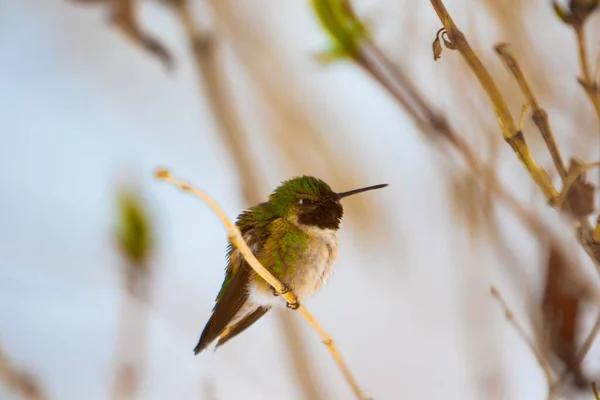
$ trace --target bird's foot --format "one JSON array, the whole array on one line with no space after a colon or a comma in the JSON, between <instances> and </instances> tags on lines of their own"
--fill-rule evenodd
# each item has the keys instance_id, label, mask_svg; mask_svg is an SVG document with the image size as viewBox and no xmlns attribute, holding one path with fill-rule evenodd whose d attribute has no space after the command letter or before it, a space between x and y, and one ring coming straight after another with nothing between
<instances>
[{"instance_id":1,"label":"bird's foot","mask_svg":"<svg viewBox=\"0 0 600 400\"><path fill-rule=\"evenodd\" d=\"M290 290L285 284L283 290L279 291L277 291L277 289L273 287L271 287L271 290L274 296L279 296L284 295L290 292Z\"/></svg>"},{"instance_id":2,"label":"bird's foot","mask_svg":"<svg viewBox=\"0 0 600 400\"><path fill-rule=\"evenodd\" d=\"M284 286L283 290L279 291L275 290L277 289L271 286L271 290L274 296L281 296L291 292L289 288L286 286ZM287 307L293 310L297 310L301 304L297 301L293 302L294 303L287 302Z\"/></svg>"}]
</instances>

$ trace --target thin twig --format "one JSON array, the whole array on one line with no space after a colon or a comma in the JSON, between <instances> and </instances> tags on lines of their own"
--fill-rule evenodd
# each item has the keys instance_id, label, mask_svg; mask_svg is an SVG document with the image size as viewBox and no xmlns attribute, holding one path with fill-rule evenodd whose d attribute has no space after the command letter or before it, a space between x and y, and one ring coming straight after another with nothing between
<instances>
[{"instance_id":1,"label":"thin twig","mask_svg":"<svg viewBox=\"0 0 600 400\"><path fill-rule=\"evenodd\" d=\"M312 372L314 371L308 362L298 362L299 359L307 359L307 353L306 345L297 321L293 314L287 312L287 310L277 310L279 324L289 347L290 355L290 359L296 379L300 386L304 391L305 398L313 400L321 400L325 398Z\"/></svg>"},{"instance_id":2,"label":"thin twig","mask_svg":"<svg viewBox=\"0 0 600 400\"><path fill-rule=\"evenodd\" d=\"M600 123L600 88L597 82L592 81L591 75L590 75L588 62L587 49L585 42L585 27L584 23L577 23L572 26L576 35L578 46L579 62L582 75L582 79L584 84L584 89L594 108Z\"/></svg>"},{"instance_id":3,"label":"thin twig","mask_svg":"<svg viewBox=\"0 0 600 400\"><path fill-rule=\"evenodd\" d=\"M571 365L567 365L562 373L560 377L553 386L551 391L555 393L559 393L563 385L569 374L570 370L574 367L578 367L582 363L592 346L595 340L600 332L600 312L597 317L596 321L592 329L586 338L582 346L576 354L573 360Z\"/></svg>"},{"instance_id":4,"label":"thin twig","mask_svg":"<svg viewBox=\"0 0 600 400\"><path fill-rule=\"evenodd\" d=\"M225 213L216 202L209 195L185 182L179 180L173 177L167 169L160 169L155 173L158 179L166 181L199 198L208 205L211 209L219 218L227 230L230 243L238 249L244 258L257 274L259 275L281 295L289 304L298 305L296 309L318 333L324 343L328 348L352 389L357 398L362 400L366 398L344 361L340 353L337 349L332 338L322 327L314 317L298 300L294 293L286 289L286 287L258 261L244 240L239 230L228 218Z\"/></svg>"},{"instance_id":5,"label":"thin twig","mask_svg":"<svg viewBox=\"0 0 600 400\"><path fill-rule=\"evenodd\" d=\"M537 348L533 342L528 336L524 329L515 318L514 315L503 298L498 290L492 285L490 288L491 294L499 303L503 310L506 318L514 327L523 340L528 346L536 358L546 377L550 389L553 385L554 378L548 362Z\"/></svg>"},{"instance_id":6,"label":"thin twig","mask_svg":"<svg viewBox=\"0 0 600 400\"><path fill-rule=\"evenodd\" d=\"M10 361L0 347L0 381L5 383L12 391L20 394L24 398L30 400L45 400L47 398L40 388L37 382L29 375L18 370Z\"/></svg>"},{"instance_id":7,"label":"thin twig","mask_svg":"<svg viewBox=\"0 0 600 400\"><path fill-rule=\"evenodd\" d=\"M592 329L583 344L581 348L578 352L574 360L574 365L576 366L580 365L588 353L590 349L596 338L600 332L600 312L597 317L596 321Z\"/></svg>"},{"instance_id":8,"label":"thin twig","mask_svg":"<svg viewBox=\"0 0 600 400\"><path fill-rule=\"evenodd\" d=\"M549 123L547 112L540 106L517 61L511 52L507 43L500 43L494 47L497 53L512 73L517 81L524 95L532 108L532 119L538 127L547 146L556 168L563 181L567 175L567 169L563 161L553 133Z\"/></svg>"},{"instance_id":9,"label":"thin twig","mask_svg":"<svg viewBox=\"0 0 600 400\"><path fill-rule=\"evenodd\" d=\"M138 20L139 12L139 4L138 0L109 0L110 12L109 22L117 27L124 36L143 49L158 58L169 72L173 70L174 66L174 60L169 50L158 40L144 30ZM71 0L78 3L91 3L102 2L106 0Z\"/></svg>"}]
</instances>

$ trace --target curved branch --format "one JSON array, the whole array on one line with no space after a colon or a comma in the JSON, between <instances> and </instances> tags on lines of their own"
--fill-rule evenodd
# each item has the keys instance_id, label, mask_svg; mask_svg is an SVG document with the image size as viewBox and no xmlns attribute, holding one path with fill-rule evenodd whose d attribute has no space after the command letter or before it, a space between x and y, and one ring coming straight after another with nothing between
<instances>
[{"instance_id":1,"label":"curved branch","mask_svg":"<svg viewBox=\"0 0 600 400\"><path fill-rule=\"evenodd\" d=\"M299 303L295 294L290 291L272 274L262 265L254 255L243 238L237 226L232 223L217 202L211 198L208 194L188 184L173 177L167 169L160 169L156 171L156 178L166 181L199 198L208 205L211 209L219 218L225 227L228 233L228 237L232 245L237 248L254 271L273 287L290 305L299 305L295 309L301 314L320 336L323 342L328 348L351 387L354 393L358 399L363 400L366 398L344 361L340 353L336 347L332 338L322 327L315 318L303 305Z\"/></svg>"}]
</instances>

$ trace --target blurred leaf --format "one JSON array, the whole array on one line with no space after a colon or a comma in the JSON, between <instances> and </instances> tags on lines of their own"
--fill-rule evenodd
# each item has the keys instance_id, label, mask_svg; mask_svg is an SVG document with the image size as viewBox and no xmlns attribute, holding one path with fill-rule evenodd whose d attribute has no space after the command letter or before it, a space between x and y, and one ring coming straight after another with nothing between
<instances>
[{"instance_id":1,"label":"blurred leaf","mask_svg":"<svg viewBox=\"0 0 600 400\"><path fill-rule=\"evenodd\" d=\"M153 248L153 241L150 220L140 198L131 192L124 192L119 195L118 205L119 209L117 239L120 248L126 258L136 265L142 266L150 258Z\"/></svg>"},{"instance_id":2,"label":"blurred leaf","mask_svg":"<svg viewBox=\"0 0 600 400\"><path fill-rule=\"evenodd\" d=\"M569 14L568 10L562 7L558 2L554 1L553 2L553 7L554 11L558 18L562 20L565 23L569 24Z\"/></svg>"},{"instance_id":3,"label":"blurred leaf","mask_svg":"<svg viewBox=\"0 0 600 400\"><path fill-rule=\"evenodd\" d=\"M577 339L581 334L580 314L582 301L590 297L590 287L583 279L576 274L575 267L566 257L564 252L557 243L553 243L550 247L542 308L545 326L548 331L550 350L563 362L575 379L577 386L587 386L587 381L582 372L579 365L574 365L577 348Z\"/></svg>"},{"instance_id":4,"label":"blurred leaf","mask_svg":"<svg viewBox=\"0 0 600 400\"><path fill-rule=\"evenodd\" d=\"M342 57L356 57L358 54L360 43L369 37L364 25L356 15L353 10L348 0L311 0L313 8L321 25L329 35L333 42L330 59L336 59Z\"/></svg>"},{"instance_id":5,"label":"blurred leaf","mask_svg":"<svg viewBox=\"0 0 600 400\"><path fill-rule=\"evenodd\" d=\"M598 8L600 1L598 0L569 0L568 9L563 7L555 0L553 2L553 8L557 16L565 23L571 25L580 25Z\"/></svg>"}]
</instances>

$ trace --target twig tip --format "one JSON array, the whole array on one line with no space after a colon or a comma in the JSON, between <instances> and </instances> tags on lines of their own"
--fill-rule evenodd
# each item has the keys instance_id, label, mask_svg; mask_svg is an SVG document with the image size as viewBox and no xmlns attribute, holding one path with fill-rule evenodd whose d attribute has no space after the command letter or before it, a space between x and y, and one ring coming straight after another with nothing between
<instances>
[{"instance_id":1,"label":"twig tip","mask_svg":"<svg viewBox=\"0 0 600 400\"><path fill-rule=\"evenodd\" d=\"M499 296L499 292L498 291L494 285L490 285L490 294L495 297L497 297Z\"/></svg>"},{"instance_id":2,"label":"twig tip","mask_svg":"<svg viewBox=\"0 0 600 400\"><path fill-rule=\"evenodd\" d=\"M155 177L158 179L165 180L171 178L171 175L169 170L165 168L158 168L155 173Z\"/></svg>"},{"instance_id":3,"label":"twig tip","mask_svg":"<svg viewBox=\"0 0 600 400\"><path fill-rule=\"evenodd\" d=\"M504 42L501 42L494 45L494 50L495 50L497 54L501 55L506 53L509 50L510 46L508 43Z\"/></svg>"}]
</instances>

